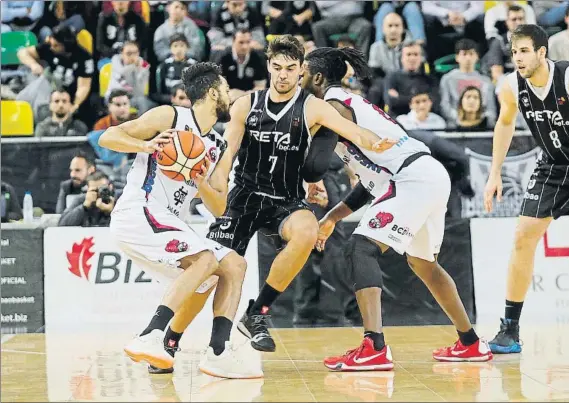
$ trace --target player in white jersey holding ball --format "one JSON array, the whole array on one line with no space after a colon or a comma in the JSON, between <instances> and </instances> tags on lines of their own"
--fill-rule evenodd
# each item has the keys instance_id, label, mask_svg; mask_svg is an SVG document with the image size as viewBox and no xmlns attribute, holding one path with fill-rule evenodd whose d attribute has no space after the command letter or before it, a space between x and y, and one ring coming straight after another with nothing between
<instances>
[{"instance_id":1,"label":"player in white jersey holding ball","mask_svg":"<svg viewBox=\"0 0 569 403\"><path fill-rule=\"evenodd\" d=\"M108 129L99 140L99 145L119 152L138 153L127 178L127 185L112 214L110 229L121 249L141 268L160 281L170 281L166 294L147 327L125 347L125 351L134 361L144 361L158 369L172 369L178 340L172 334L163 334L166 327L176 313L184 309L184 304L194 292L205 293L219 281L218 287L224 287L226 299L214 298L214 323L210 345L200 365L202 371L218 376L232 378L247 378L263 376L261 368L250 360L243 360L229 342L230 331L239 301L246 264L244 259L230 249L197 234L184 221L190 213L190 201L199 194L207 208L216 216L222 215L226 208L228 187L228 178L232 165L231 153L224 154L225 142L212 128L215 123L229 121L229 87L218 66L212 63L199 63L187 68L183 74L183 81L187 95L192 104L191 108L160 106L147 112L139 118ZM173 164L184 177L176 176L169 167L159 166L160 158L165 159L162 152L172 140L177 145L178 156L182 152L177 132L194 132L188 135L191 150L200 139L205 147L193 161L197 167L192 174L185 157ZM186 148L183 155L192 154ZM206 161L200 162L205 155Z\"/></svg>"},{"instance_id":2,"label":"player in white jersey holding ball","mask_svg":"<svg viewBox=\"0 0 569 403\"><path fill-rule=\"evenodd\" d=\"M446 208L450 192L450 179L444 167L430 155L428 148L422 143L409 137L401 126L379 108L360 96L343 90L340 83L347 70L346 62L352 66L357 76L364 77L370 73L363 55L359 51L351 49L320 48L307 54L302 87L330 103L345 117L383 137L399 141L395 146L381 153L370 153L342 139L337 142L336 153L359 177L360 181L344 201L335 206L320 222L317 246L319 250L323 249L337 222L372 201L351 238L346 250L348 269L352 275L357 299L364 323L364 339L360 347L339 356L326 358L323 363L330 369L339 371L390 370L394 366L391 352L384 339L381 316L381 294L382 278L378 257L389 248L406 255L409 266L423 281L457 328L459 339L453 346L435 350L432 357L440 361L487 361L493 357L486 342L479 339L470 322L452 279L436 261L443 240Z\"/></svg>"}]
</instances>

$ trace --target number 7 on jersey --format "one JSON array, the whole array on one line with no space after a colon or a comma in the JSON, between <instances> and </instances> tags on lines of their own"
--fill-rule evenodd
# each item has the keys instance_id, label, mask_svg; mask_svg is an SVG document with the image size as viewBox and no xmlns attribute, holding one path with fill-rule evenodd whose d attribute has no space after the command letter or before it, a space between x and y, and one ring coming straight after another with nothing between
<instances>
[{"instance_id":1,"label":"number 7 on jersey","mask_svg":"<svg viewBox=\"0 0 569 403\"><path fill-rule=\"evenodd\" d=\"M275 168L278 157L279 156L269 156L269 160L271 163L272 164L270 169L269 173L272 174Z\"/></svg>"}]
</instances>

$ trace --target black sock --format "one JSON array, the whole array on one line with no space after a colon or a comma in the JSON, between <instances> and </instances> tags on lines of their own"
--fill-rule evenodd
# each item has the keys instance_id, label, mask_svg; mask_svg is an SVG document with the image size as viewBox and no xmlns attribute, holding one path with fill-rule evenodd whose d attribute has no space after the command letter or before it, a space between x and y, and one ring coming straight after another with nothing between
<instances>
[{"instance_id":1,"label":"black sock","mask_svg":"<svg viewBox=\"0 0 569 403\"><path fill-rule=\"evenodd\" d=\"M473 328L471 328L466 332L462 332L457 330L457 332L459 336L460 342L465 346L469 346L473 344L477 341L479 340L479 338Z\"/></svg>"},{"instance_id":2,"label":"black sock","mask_svg":"<svg viewBox=\"0 0 569 403\"><path fill-rule=\"evenodd\" d=\"M368 337L371 338L374 344L374 349L378 351L382 350L385 346L385 343L384 336L383 332L379 333L371 331L365 331L364 333L364 337Z\"/></svg>"},{"instance_id":3,"label":"black sock","mask_svg":"<svg viewBox=\"0 0 569 403\"><path fill-rule=\"evenodd\" d=\"M164 331L168 323L173 317L175 313L171 309L164 305L160 305L157 309L149 324L146 329L144 329L140 336L143 336L150 333L153 330L158 329Z\"/></svg>"},{"instance_id":4,"label":"black sock","mask_svg":"<svg viewBox=\"0 0 569 403\"><path fill-rule=\"evenodd\" d=\"M507 300L506 299L505 315L505 319L509 320L518 321L519 321L520 318L523 305L524 302L515 302Z\"/></svg>"},{"instance_id":5,"label":"black sock","mask_svg":"<svg viewBox=\"0 0 569 403\"><path fill-rule=\"evenodd\" d=\"M211 337L209 345L213 350L214 354L218 356L224 351L225 347L225 342L230 340L230 334L232 326L232 321L227 318L222 316L217 316L219 317L214 317Z\"/></svg>"},{"instance_id":6,"label":"black sock","mask_svg":"<svg viewBox=\"0 0 569 403\"><path fill-rule=\"evenodd\" d=\"M165 335L164 342L164 346L170 349L177 349L179 344L179 342L183 334L184 333L179 333L175 332L170 328L172 327L168 327L168 328ZM175 351L166 350L173 356L174 352Z\"/></svg>"},{"instance_id":7,"label":"black sock","mask_svg":"<svg viewBox=\"0 0 569 403\"><path fill-rule=\"evenodd\" d=\"M273 288L267 283L265 283L258 297L252 306L251 313L263 313L263 314L267 313L268 309L281 293Z\"/></svg>"}]
</instances>

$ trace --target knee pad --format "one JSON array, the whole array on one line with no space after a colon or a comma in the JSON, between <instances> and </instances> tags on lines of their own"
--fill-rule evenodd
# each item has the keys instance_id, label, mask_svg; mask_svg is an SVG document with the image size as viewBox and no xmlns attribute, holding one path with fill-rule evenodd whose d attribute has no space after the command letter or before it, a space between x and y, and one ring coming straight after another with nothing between
<instances>
[{"instance_id":1,"label":"knee pad","mask_svg":"<svg viewBox=\"0 0 569 403\"><path fill-rule=\"evenodd\" d=\"M379 262L379 258L381 254L381 249L375 243L364 236L355 234L351 236L346 251L346 256L348 267L353 279L355 292L362 289L376 287L381 288L383 284L382 275Z\"/></svg>"}]
</instances>

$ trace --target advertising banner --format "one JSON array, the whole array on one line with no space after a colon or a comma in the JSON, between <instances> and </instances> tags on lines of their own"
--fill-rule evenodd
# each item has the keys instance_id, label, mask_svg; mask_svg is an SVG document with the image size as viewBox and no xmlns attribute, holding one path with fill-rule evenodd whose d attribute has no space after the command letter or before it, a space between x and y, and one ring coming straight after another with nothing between
<instances>
[{"instance_id":1,"label":"advertising banner","mask_svg":"<svg viewBox=\"0 0 569 403\"><path fill-rule=\"evenodd\" d=\"M470 180L475 196L470 199L466 197L462 198L462 218L483 217L514 217L518 215L522 204L526 187L532 173L536 165L536 160L541 150L537 147L532 150L517 156L507 157L504 162L502 171L503 191L503 202L496 204L494 209L490 214L484 211L483 195L485 186L490 172L492 157L477 153L467 148L465 152L469 155L470 165Z\"/></svg>"},{"instance_id":2,"label":"advertising banner","mask_svg":"<svg viewBox=\"0 0 569 403\"><path fill-rule=\"evenodd\" d=\"M506 293L506 286L509 260L514 244L514 237L517 218L471 219L471 238L477 324L497 324L499 317L503 316ZM523 323L569 324L569 217L562 217L553 221L545 235L537 246L533 279L524 304L522 315Z\"/></svg>"},{"instance_id":3,"label":"advertising banner","mask_svg":"<svg viewBox=\"0 0 569 403\"><path fill-rule=\"evenodd\" d=\"M41 329L44 325L43 270L43 230L22 230L4 229L1 233L1 283L0 287L1 303L1 333L32 333Z\"/></svg>"}]
</instances>

